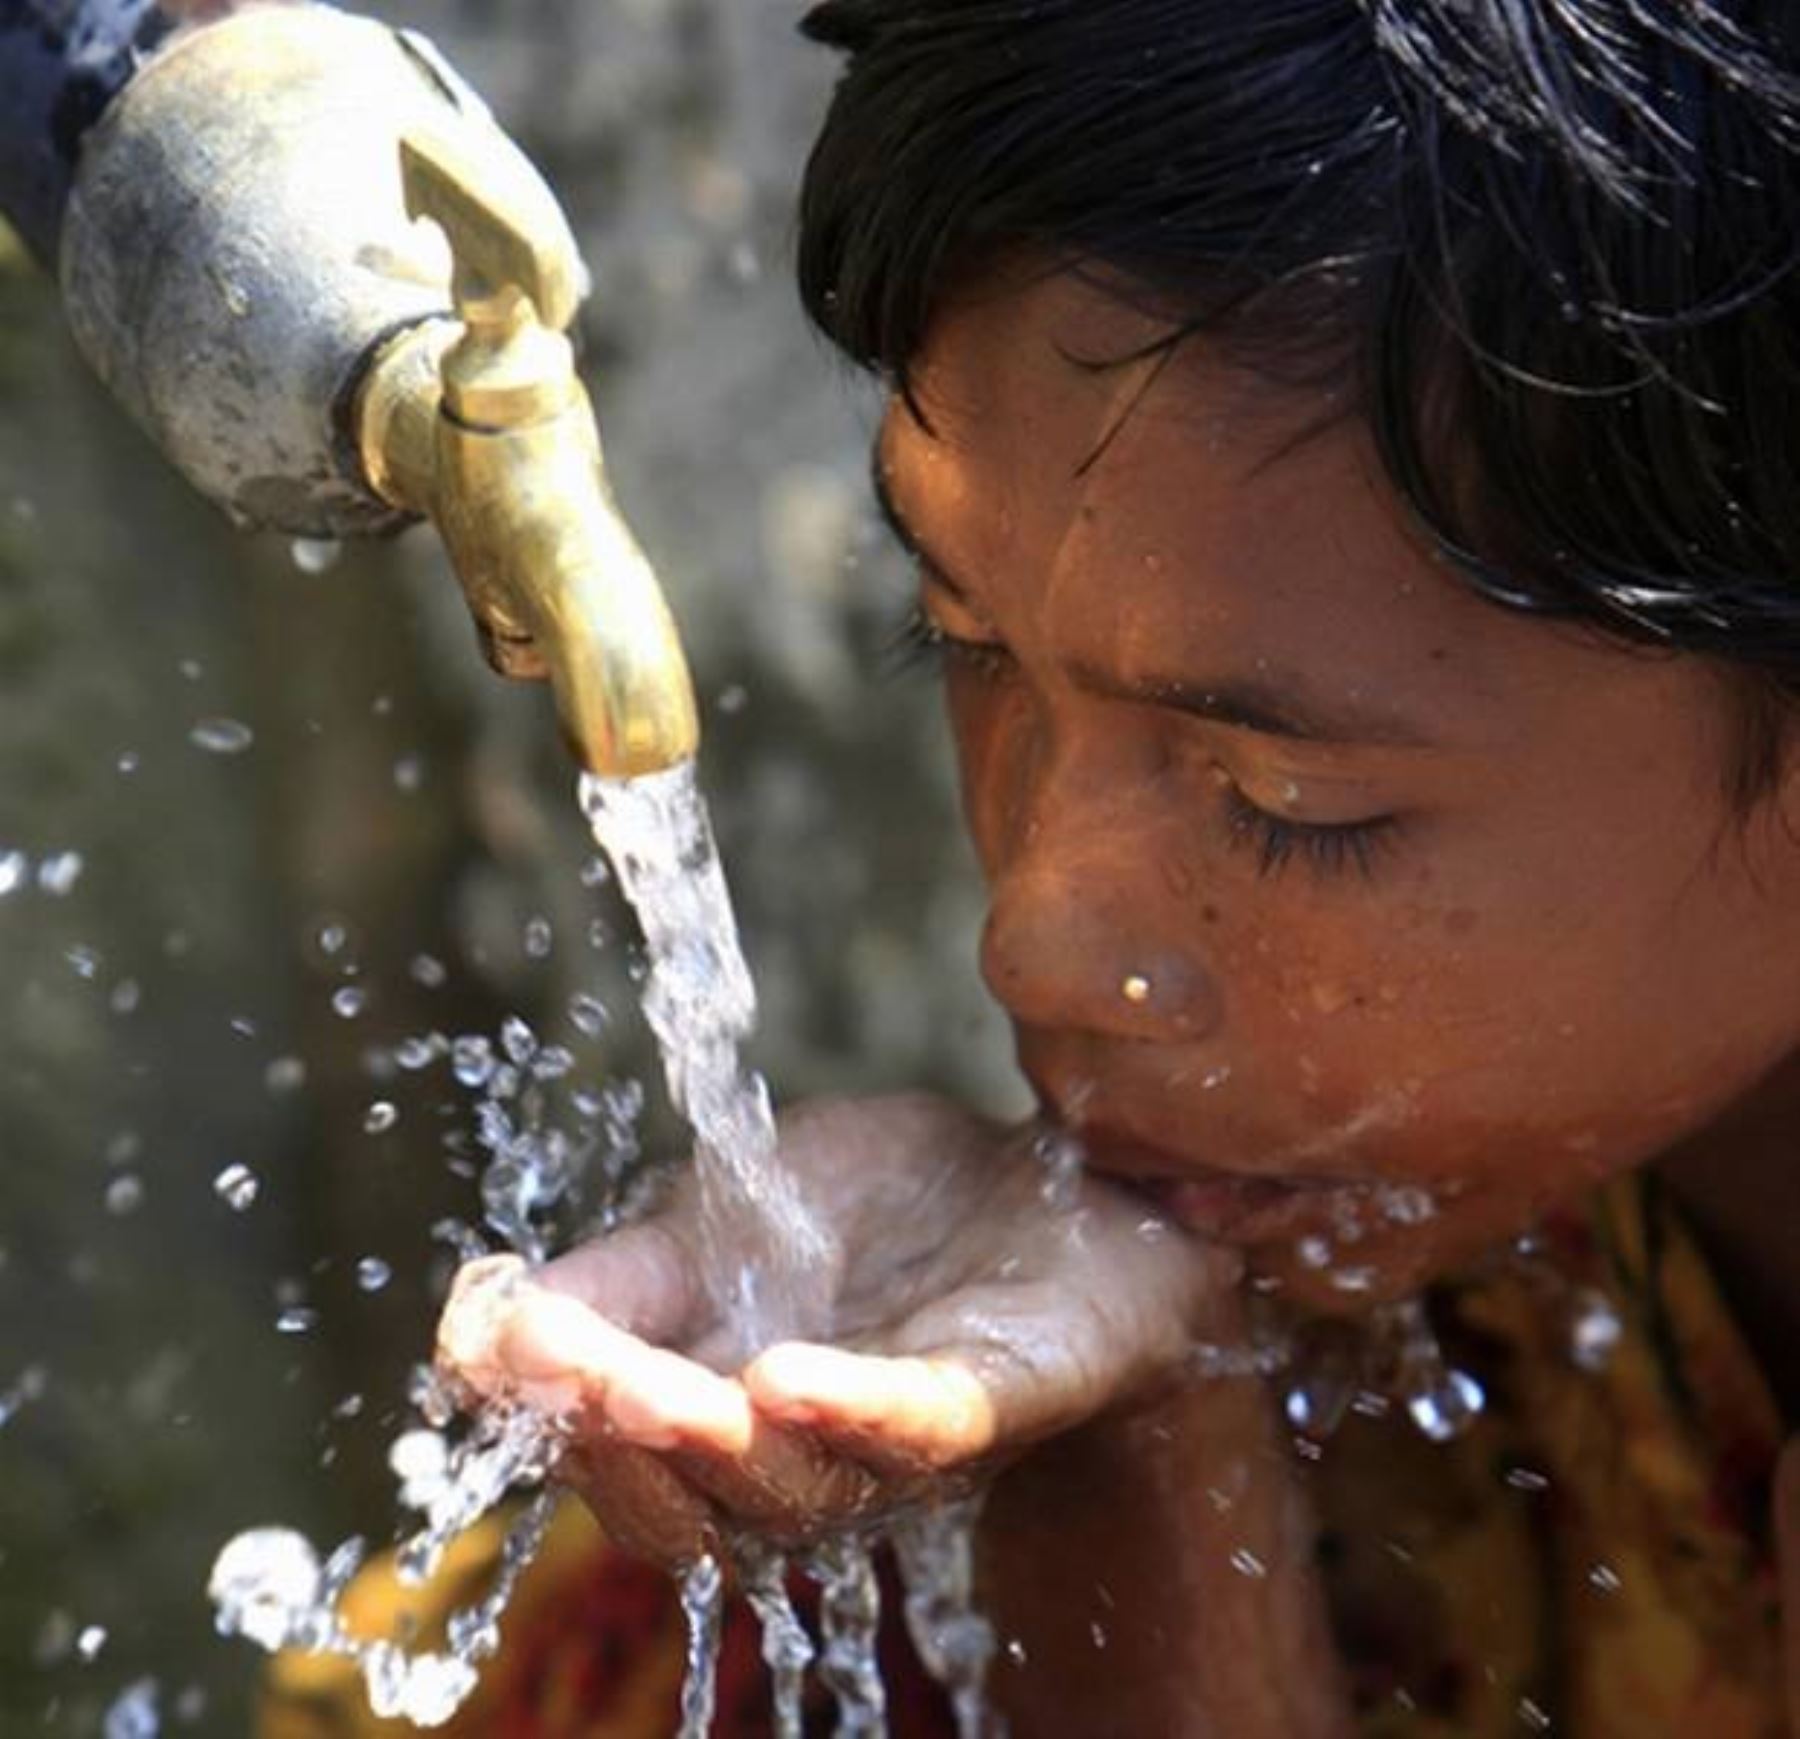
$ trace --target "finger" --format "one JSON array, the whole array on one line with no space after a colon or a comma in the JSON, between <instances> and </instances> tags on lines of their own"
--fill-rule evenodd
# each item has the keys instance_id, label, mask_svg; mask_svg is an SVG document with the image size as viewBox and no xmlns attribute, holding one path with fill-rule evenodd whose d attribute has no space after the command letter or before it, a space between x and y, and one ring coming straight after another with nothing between
<instances>
[{"instance_id":1,"label":"finger","mask_svg":"<svg viewBox=\"0 0 1800 1739\"><path fill-rule=\"evenodd\" d=\"M786 1343L767 1350L743 1372L743 1383L757 1409L776 1421L813 1430L872 1467L892 1475L948 1467L989 1454L1005 1435L999 1397L976 1365L959 1355L881 1357L806 1343Z\"/></svg>"},{"instance_id":2,"label":"finger","mask_svg":"<svg viewBox=\"0 0 1800 1739\"><path fill-rule=\"evenodd\" d=\"M710 1302L687 1246L672 1225L661 1221L631 1227L590 1242L539 1269L532 1278L542 1289L571 1296L628 1333L662 1345L688 1345L702 1332L711 1313Z\"/></svg>"},{"instance_id":3,"label":"finger","mask_svg":"<svg viewBox=\"0 0 1800 1739\"><path fill-rule=\"evenodd\" d=\"M712 1507L703 1496L686 1486L676 1472L654 1453L591 1432L578 1435L558 1464L557 1475L581 1497L611 1541L627 1553L679 1571L718 1550L719 1530Z\"/></svg>"},{"instance_id":4,"label":"finger","mask_svg":"<svg viewBox=\"0 0 1800 1739\"><path fill-rule=\"evenodd\" d=\"M650 1345L616 1327L572 1297L526 1285L515 1294L500 1325L495 1345L496 1362L511 1390L548 1412L596 1417L621 1438L647 1449L667 1449L686 1444L726 1455L742 1455L750 1446L753 1412L742 1385L672 1351Z\"/></svg>"},{"instance_id":5,"label":"finger","mask_svg":"<svg viewBox=\"0 0 1800 1739\"><path fill-rule=\"evenodd\" d=\"M720 1509L762 1533L795 1539L816 1537L821 1532L858 1523L891 1511L914 1494L921 1470L916 1465L887 1467L846 1452L844 1445L763 1420L757 1422L750 1449L743 1457L724 1458L709 1450L685 1448L670 1458L696 1488L706 1493Z\"/></svg>"},{"instance_id":6,"label":"finger","mask_svg":"<svg viewBox=\"0 0 1800 1739\"><path fill-rule=\"evenodd\" d=\"M496 1256L465 1263L454 1276L448 1300L438 1322L437 1363L485 1394L494 1392L504 1381L498 1345L502 1325L528 1275L527 1265L517 1256Z\"/></svg>"}]
</instances>

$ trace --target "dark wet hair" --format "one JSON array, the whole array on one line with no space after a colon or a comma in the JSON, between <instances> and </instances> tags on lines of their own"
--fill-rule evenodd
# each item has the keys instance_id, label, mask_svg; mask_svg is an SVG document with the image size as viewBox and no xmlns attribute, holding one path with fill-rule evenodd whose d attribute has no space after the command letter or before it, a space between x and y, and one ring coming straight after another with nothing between
<instances>
[{"instance_id":1,"label":"dark wet hair","mask_svg":"<svg viewBox=\"0 0 1800 1739\"><path fill-rule=\"evenodd\" d=\"M1800 672L1800 0L825 0L803 28L849 58L805 177L799 276L809 315L845 353L903 386L935 306L952 287L1023 248L1121 275L1171 311L1170 345L1202 332L1272 366L1327 364L1352 387L1401 495L1471 582L1505 605L1591 622L1629 639L1725 658L1744 676L1745 754L1733 780L1746 801L1774 778Z\"/></svg>"}]
</instances>

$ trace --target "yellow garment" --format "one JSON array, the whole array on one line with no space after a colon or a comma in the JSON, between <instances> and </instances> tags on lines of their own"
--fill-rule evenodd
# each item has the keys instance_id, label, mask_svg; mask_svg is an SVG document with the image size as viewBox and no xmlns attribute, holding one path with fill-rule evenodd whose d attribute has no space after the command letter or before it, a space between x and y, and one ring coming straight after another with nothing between
<instances>
[{"instance_id":1,"label":"yellow garment","mask_svg":"<svg viewBox=\"0 0 1800 1739\"><path fill-rule=\"evenodd\" d=\"M1480 1377L1489 1404L1474 1428L1449 1446L1427 1442L1398 1408L1352 1415L1303 1471L1322 1522L1322 1561L1365 1739L1501 1739L1544 1729L1574 1739L1777 1739L1782 1732L1777 1595L1765 1501L1780 1439L1778 1414L1701 1261L1649 1180L1624 1179L1549 1234L1549 1264L1528 1270L1514 1264L1434 1292L1430 1307L1449 1359ZM666 1582L610 1552L570 1504L507 1618L507 1643L474 1702L444 1733L456 1739L660 1739L673 1732L683 1656L681 1616ZM372 1720L342 1663L282 1657L272 1676L259 1739L372 1739L413 1730ZM490 1575L500 1536L492 1526L467 1540L429 1602L399 1587L380 1565L353 1589L356 1623L384 1635L410 1609L429 1635L433 1611L469 1603ZM753 1627L739 1615L729 1630L717 1736L767 1734L768 1695L756 1671ZM1569 1356L1571 1324L1586 1291L1604 1293L1619 1316L1620 1340L1601 1370L1581 1370ZM947 1714L894 1657L894 1739L949 1739Z\"/></svg>"},{"instance_id":2,"label":"yellow garment","mask_svg":"<svg viewBox=\"0 0 1800 1739\"><path fill-rule=\"evenodd\" d=\"M1545 1730L1586 1739L1774 1739L1785 1731L1780 1686L1780 1617L1767 1500L1781 1433L1778 1413L1699 1256L1652 1180L1627 1179L1603 1192L1584 1217L1551 1229L1548 1266L1510 1266L1438 1292L1432 1310L1450 1357L1483 1381L1489 1406L1475 1427L1449 1447L1427 1443L1396 1408L1382 1419L1351 1417L1315 1468L1330 1587L1347 1658L1358 1683L1365 1739L1480 1739ZM1571 1327L1590 1289L1618 1311L1620 1339L1599 1370L1582 1369L1570 1355Z\"/></svg>"}]
</instances>

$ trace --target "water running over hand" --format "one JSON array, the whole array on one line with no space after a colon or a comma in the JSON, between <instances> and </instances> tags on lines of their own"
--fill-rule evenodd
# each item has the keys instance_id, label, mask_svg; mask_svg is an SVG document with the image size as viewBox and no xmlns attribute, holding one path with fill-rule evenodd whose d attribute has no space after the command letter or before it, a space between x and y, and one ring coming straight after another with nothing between
<instances>
[{"instance_id":1,"label":"water running over hand","mask_svg":"<svg viewBox=\"0 0 1800 1739\"><path fill-rule=\"evenodd\" d=\"M745 1066L740 1049L755 1025L756 1004L713 834L692 764L625 783L584 777L579 795L597 842L610 856L644 933L650 960L642 1007L660 1048L671 1098L695 1132L705 1276L723 1320L736 1328L746 1357L779 1340L820 1335L828 1324L835 1240L800 1200L790 1178L776 1165L776 1128L766 1082Z\"/></svg>"}]
</instances>

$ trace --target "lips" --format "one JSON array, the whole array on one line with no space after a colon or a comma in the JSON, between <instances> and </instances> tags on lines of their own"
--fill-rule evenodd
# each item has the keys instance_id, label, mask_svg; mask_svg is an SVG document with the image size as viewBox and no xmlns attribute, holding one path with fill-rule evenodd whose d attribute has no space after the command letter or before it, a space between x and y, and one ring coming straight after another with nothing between
<instances>
[{"instance_id":1,"label":"lips","mask_svg":"<svg viewBox=\"0 0 1800 1739\"><path fill-rule=\"evenodd\" d=\"M1092 1125L1079 1130L1091 1172L1123 1184L1150 1201L1163 1214L1194 1234L1231 1242L1254 1243L1291 1234L1297 1222L1310 1217L1331 1194L1346 1187L1342 1181L1304 1177L1271 1177L1207 1168L1123 1134Z\"/></svg>"}]
</instances>

